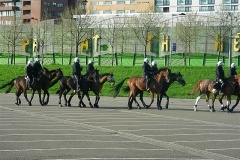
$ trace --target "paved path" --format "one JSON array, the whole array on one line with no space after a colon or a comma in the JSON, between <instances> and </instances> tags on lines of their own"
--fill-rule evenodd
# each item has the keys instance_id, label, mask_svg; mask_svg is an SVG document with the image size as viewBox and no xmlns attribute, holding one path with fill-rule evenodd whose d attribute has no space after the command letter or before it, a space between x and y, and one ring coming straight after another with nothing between
<instances>
[{"instance_id":1,"label":"paved path","mask_svg":"<svg viewBox=\"0 0 240 160\"><path fill-rule=\"evenodd\" d=\"M173 159L177 160L198 159L240 159L240 106L236 107L234 113L223 112L218 109L221 107L216 107L217 112L210 113L203 99L199 101L199 111L194 113L193 109L194 99L170 99L169 109L157 110L155 104L149 109L144 109L138 110L136 107L132 110L128 110L126 106L127 102L127 97L118 97L114 99L111 97L101 97L100 104L100 108L77 108L77 97L73 97L72 107L57 107L58 97L51 94L49 106L40 106L36 95L33 100L33 106L27 106L26 101L22 98L22 105L18 106L14 105L15 99L15 94L0 94L0 159L4 160L51 159L82 159L89 160L118 159L131 160L142 159L146 160L161 159ZM144 99L149 102L149 98ZM218 101L215 106L219 106Z\"/></svg>"}]
</instances>

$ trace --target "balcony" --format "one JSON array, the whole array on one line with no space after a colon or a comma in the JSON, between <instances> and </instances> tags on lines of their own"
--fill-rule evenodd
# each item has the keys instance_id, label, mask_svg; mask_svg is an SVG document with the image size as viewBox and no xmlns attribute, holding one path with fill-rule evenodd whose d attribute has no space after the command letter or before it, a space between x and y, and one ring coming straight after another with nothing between
<instances>
[{"instance_id":1,"label":"balcony","mask_svg":"<svg viewBox=\"0 0 240 160\"><path fill-rule=\"evenodd\" d=\"M13 6L8 6L0 5L0 11L11 11L15 9L15 7Z\"/></svg>"}]
</instances>

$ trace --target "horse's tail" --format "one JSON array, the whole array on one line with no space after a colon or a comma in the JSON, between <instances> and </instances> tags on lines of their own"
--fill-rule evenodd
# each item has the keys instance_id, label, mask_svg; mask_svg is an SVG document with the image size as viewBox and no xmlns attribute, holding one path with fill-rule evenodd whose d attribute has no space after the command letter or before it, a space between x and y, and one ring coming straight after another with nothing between
<instances>
[{"instance_id":1,"label":"horse's tail","mask_svg":"<svg viewBox=\"0 0 240 160\"><path fill-rule=\"evenodd\" d=\"M200 86L201 80L197 81L197 82L194 86L193 91L192 89L191 93L188 93L188 95L192 95L198 91Z\"/></svg>"},{"instance_id":2,"label":"horse's tail","mask_svg":"<svg viewBox=\"0 0 240 160\"><path fill-rule=\"evenodd\" d=\"M129 78L128 76L127 78L123 79L120 83L115 86L115 90L114 95L113 97L116 98L116 97L119 93L122 86L125 80Z\"/></svg>"},{"instance_id":3,"label":"horse's tail","mask_svg":"<svg viewBox=\"0 0 240 160\"><path fill-rule=\"evenodd\" d=\"M10 91L12 88L14 84L14 80L17 78L12 79L10 82L9 82L1 86L0 85L0 89L2 89L8 86L9 86L8 90L5 92L6 93L9 93ZM9 92L7 92L8 91L9 91Z\"/></svg>"},{"instance_id":4,"label":"horse's tail","mask_svg":"<svg viewBox=\"0 0 240 160\"><path fill-rule=\"evenodd\" d=\"M58 76L58 77L54 79L51 83L49 88L50 88L58 82L63 76Z\"/></svg>"}]
</instances>

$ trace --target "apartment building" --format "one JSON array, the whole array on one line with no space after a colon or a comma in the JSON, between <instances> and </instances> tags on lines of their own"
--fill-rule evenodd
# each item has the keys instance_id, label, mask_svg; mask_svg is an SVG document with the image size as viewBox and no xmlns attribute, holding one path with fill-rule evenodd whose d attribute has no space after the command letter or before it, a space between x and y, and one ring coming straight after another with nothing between
<instances>
[{"instance_id":1,"label":"apartment building","mask_svg":"<svg viewBox=\"0 0 240 160\"><path fill-rule=\"evenodd\" d=\"M240 0L88 0L88 9L92 9L87 11L89 12L87 13L96 14L113 14L140 13L145 11L149 11L148 8L153 8L153 12L164 12L169 13L174 12L209 12L213 12L222 10L229 11L237 11L239 10Z\"/></svg>"},{"instance_id":2,"label":"apartment building","mask_svg":"<svg viewBox=\"0 0 240 160\"><path fill-rule=\"evenodd\" d=\"M28 24L33 24L39 22L43 20L47 17L49 19L53 19L61 17L62 14L65 8L69 6L69 4L70 4L74 5L72 1L74 0L22 0L0 0L0 24L11 24L14 19L19 20L20 19L23 23Z\"/></svg>"}]
</instances>

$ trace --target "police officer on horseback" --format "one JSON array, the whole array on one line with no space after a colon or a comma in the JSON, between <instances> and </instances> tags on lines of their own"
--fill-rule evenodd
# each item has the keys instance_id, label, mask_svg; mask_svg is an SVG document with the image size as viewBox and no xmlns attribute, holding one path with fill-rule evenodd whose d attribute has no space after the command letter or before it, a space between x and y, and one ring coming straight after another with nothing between
<instances>
[{"instance_id":1,"label":"police officer on horseback","mask_svg":"<svg viewBox=\"0 0 240 160\"><path fill-rule=\"evenodd\" d=\"M39 76L42 70L42 67L40 63L40 59L38 58L36 58L34 63L33 66L34 77L37 78L39 78Z\"/></svg>"},{"instance_id":2,"label":"police officer on horseback","mask_svg":"<svg viewBox=\"0 0 240 160\"><path fill-rule=\"evenodd\" d=\"M72 66L72 74L76 81L76 91L78 92L80 89L80 80L81 76L82 66L81 68L79 61L80 63L80 59L77 57L75 57L74 62L74 64Z\"/></svg>"},{"instance_id":3,"label":"police officer on horseback","mask_svg":"<svg viewBox=\"0 0 240 160\"><path fill-rule=\"evenodd\" d=\"M30 60L29 60L26 67L25 66L26 77L25 77L27 85L27 87L30 91L32 89L31 86L33 82L34 74L32 61Z\"/></svg>"},{"instance_id":4,"label":"police officer on horseback","mask_svg":"<svg viewBox=\"0 0 240 160\"><path fill-rule=\"evenodd\" d=\"M152 72L155 76L158 72L157 63L156 61L152 61L151 65L152 63L151 70Z\"/></svg>"},{"instance_id":5,"label":"police officer on horseback","mask_svg":"<svg viewBox=\"0 0 240 160\"><path fill-rule=\"evenodd\" d=\"M89 75L89 74L94 72L95 68L94 70L94 60L89 60L86 70L86 74ZM92 77L88 77L88 81L93 81L93 78Z\"/></svg>"},{"instance_id":6,"label":"police officer on horseback","mask_svg":"<svg viewBox=\"0 0 240 160\"><path fill-rule=\"evenodd\" d=\"M149 91L150 89L150 82L152 74L152 70L150 65L149 64L149 59L148 58L144 58L144 62L142 68L142 69L144 73L144 77L146 82L146 90Z\"/></svg>"},{"instance_id":7,"label":"police officer on horseback","mask_svg":"<svg viewBox=\"0 0 240 160\"><path fill-rule=\"evenodd\" d=\"M216 74L216 80L219 84L220 82L220 88L219 95L223 95L223 90L225 86L225 77L223 67L224 63L220 61L217 63Z\"/></svg>"},{"instance_id":8,"label":"police officer on horseback","mask_svg":"<svg viewBox=\"0 0 240 160\"><path fill-rule=\"evenodd\" d=\"M234 63L232 63L228 72L230 78L231 77L235 75L237 75L236 68L237 65Z\"/></svg>"}]
</instances>

